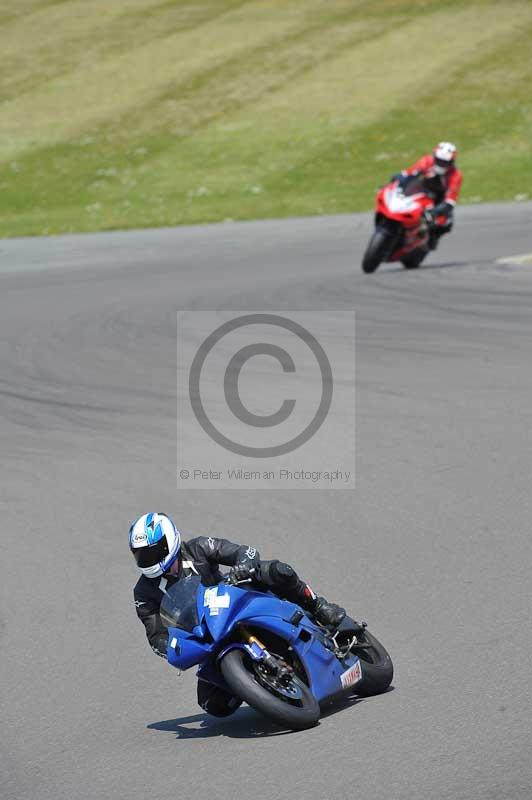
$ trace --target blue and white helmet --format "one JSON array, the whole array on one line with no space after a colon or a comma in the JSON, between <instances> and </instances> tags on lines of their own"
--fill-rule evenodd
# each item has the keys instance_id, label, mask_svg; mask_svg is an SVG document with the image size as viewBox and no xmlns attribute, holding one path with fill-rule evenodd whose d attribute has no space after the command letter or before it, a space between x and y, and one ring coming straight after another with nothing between
<instances>
[{"instance_id":1,"label":"blue and white helmet","mask_svg":"<svg viewBox=\"0 0 532 800\"><path fill-rule=\"evenodd\" d=\"M162 513L149 513L142 516L131 525L129 532L129 545L138 567L147 578L157 578L167 571L177 558L179 554L181 543L181 535L170 518Z\"/></svg>"}]
</instances>

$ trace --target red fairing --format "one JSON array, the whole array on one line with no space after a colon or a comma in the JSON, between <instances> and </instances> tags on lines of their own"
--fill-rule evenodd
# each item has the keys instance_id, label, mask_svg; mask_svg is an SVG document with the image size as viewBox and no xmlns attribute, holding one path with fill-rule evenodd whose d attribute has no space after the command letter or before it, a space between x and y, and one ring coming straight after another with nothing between
<instances>
[{"instance_id":1,"label":"red fairing","mask_svg":"<svg viewBox=\"0 0 532 800\"><path fill-rule=\"evenodd\" d=\"M376 210L378 214L400 223L406 228L418 228L420 224L425 209L432 208L434 204L430 198L423 194L419 194L415 197L417 202L413 204L411 208L407 210L403 208L394 208L390 203L390 190L397 190L398 182L394 181L382 187L381 187L376 196Z\"/></svg>"},{"instance_id":2,"label":"red fairing","mask_svg":"<svg viewBox=\"0 0 532 800\"><path fill-rule=\"evenodd\" d=\"M420 247L426 247L429 237L428 228L424 221L424 215L425 211L434 207L434 200L423 191L422 187L412 187L414 191L406 198L400 187L399 181L395 180L384 186L377 192L376 204L377 219L387 219L400 224L404 232L399 246L386 260L391 261L399 260L405 255Z\"/></svg>"},{"instance_id":3,"label":"red fairing","mask_svg":"<svg viewBox=\"0 0 532 800\"><path fill-rule=\"evenodd\" d=\"M440 177L445 187L445 201L449 202L455 205L458 200L463 176L461 171L453 165L448 172ZM403 171L405 174L412 175L417 173L421 173L428 177L434 176L434 157L431 153L422 157L407 169Z\"/></svg>"}]
</instances>

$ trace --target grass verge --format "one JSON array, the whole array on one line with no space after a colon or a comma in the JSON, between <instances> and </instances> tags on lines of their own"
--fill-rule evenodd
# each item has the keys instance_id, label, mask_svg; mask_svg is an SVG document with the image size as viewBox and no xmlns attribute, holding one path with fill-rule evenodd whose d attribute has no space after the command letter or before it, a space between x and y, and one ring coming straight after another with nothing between
<instances>
[{"instance_id":1,"label":"grass verge","mask_svg":"<svg viewBox=\"0 0 532 800\"><path fill-rule=\"evenodd\" d=\"M376 185L441 139L457 140L464 175L464 201L532 198L532 100L528 89L532 76L532 4L528 2L385 0L328 0L179 2L156 0L127 0L122 3L24 0L15 14L0 16L0 237L353 211L371 208Z\"/></svg>"}]
</instances>

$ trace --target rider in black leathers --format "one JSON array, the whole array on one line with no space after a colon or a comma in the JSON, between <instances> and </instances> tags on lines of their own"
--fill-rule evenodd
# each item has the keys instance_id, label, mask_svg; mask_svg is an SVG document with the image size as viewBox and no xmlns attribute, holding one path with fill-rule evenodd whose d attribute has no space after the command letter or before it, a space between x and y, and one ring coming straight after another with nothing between
<instances>
[{"instance_id":1,"label":"rider in black leathers","mask_svg":"<svg viewBox=\"0 0 532 800\"><path fill-rule=\"evenodd\" d=\"M321 597L317 597L309 586L300 579L292 567L278 560L265 561L260 559L259 552L252 546L234 544L226 539L207 537L199 537L181 543L179 555L170 568L159 577L151 578L142 575L134 588L134 597L137 614L145 626L148 640L155 653L166 658L167 654L167 631L162 623L159 611L165 588L185 576L199 575L206 586L219 583L223 577L218 567L222 565L232 567L231 573L236 580L244 580L249 577L272 590L275 594L299 605L314 616L320 623L332 628L338 627L345 615L345 610ZM241 701L218 687L200 679L198 683L198 702L205 711L216 716L227 716L237 709Z\"/></svg>"}]
</instances>

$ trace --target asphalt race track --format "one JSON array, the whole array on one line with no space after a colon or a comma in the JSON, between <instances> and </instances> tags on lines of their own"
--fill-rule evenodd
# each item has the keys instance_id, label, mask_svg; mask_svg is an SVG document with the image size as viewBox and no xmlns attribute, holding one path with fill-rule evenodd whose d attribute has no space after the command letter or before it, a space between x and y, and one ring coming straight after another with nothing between
<instances>
[{"instance_id":1,"label":"asphalt race track","mask_svg":"<svg viewBox=\"0 0 532 800\"><path fill-rule=\"evenodd\" d=\"M532 252L532 204L462 207L455 230L418 272L387 264L371 277L361 274L360 259L370 233L369 215L0 242L0 394L2 562L0 625L2 710L1 795L6 800L74 800L78 798L346 798L518 800L531 797L532 516L532 263L500 264L497 258ZM186 535L212 534L255 543L266 557L283 557L325 594L365 619L391 652L397 670L393 690L382 696L340 705L325 713L317 729L295 734L281 732L246 707L225 722L206 717L196 704L193 671L180 677L148 648L131 600L136 568L127 551L127 526L140 512L161 509L175 516ZM357 483L353 491L176 491L176 309L352 309L357 311Z\"/></svg>"}]
</instances>

